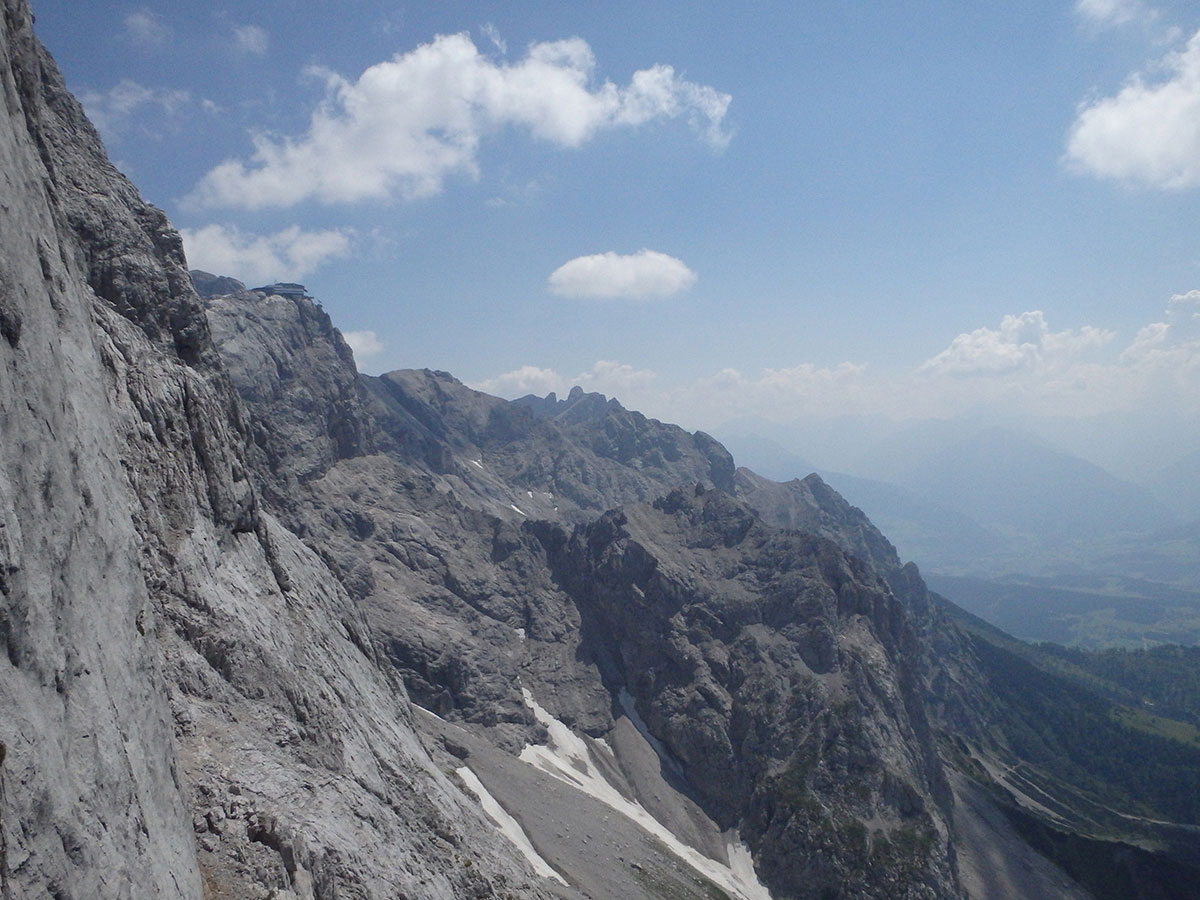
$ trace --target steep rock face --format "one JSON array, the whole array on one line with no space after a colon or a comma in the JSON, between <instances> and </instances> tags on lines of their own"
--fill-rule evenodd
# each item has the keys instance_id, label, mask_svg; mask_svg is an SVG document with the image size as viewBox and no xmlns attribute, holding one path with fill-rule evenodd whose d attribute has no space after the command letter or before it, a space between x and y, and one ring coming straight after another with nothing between
<instances>
[{"instance_id":1,"label":"steep rock face","mask_svg":"<svg viewBox=\"0 0 1200 900\"><path fill-rule=\"evenodd\" d=\"M534 512L547 518L581 520L625 502L651 500L680 483L709 481L726 492L733 492L733 460L719 443L701 432L693 434L623 408L617 401L576 389L567 401L506 401L471 390L445 373L405 370L364 381L394 415L378 418L382 428L398 437L406 429L419 428L476 465L491 470L508 483L534 492ZM536 495L553 495L551 504Z\"/></svg>"},{"instance_id":2,"label":"steep rock face","mask_svg":"<svg viewBox=\"0 0 1200 900\"><path fill-rule=\"evenodd\" d=\"M263 485L281 501L295 492L298 484L323 475L335 461L371 452L372 436L359 398L351 351L333 327L327 315L308 300L242 291L233 296L212 298L207 301L207 320L221 348L222 359L246 407L255 411L250 421L253 452L264 455L255 465L264 474Z\"/></svg>"},{"instance_id":3,"label":"steep rock face","mask_svg":"<svg viewBox=\"0 0 1200 900\"><path fill-rule=\"evenodd\" d=\"M755 510L764 522L781 528L822 535L884 574L899 570L902 565L894 547L875 527L861 510L851 506L816 474L784 483L773 482L745 468L739 468L736 473L736 494Z\"/></svg>"},{"instance_id":4,"label":"steep rock face","mask_svg":"<svg viewBox=\"0 0 1200 900\"><path fill-rule=\"evenodd\" d=\"M591 394L599 415L570 425L470 389L445 373L407 369L376 378L358 376L337 332L310 300L243 292L207 300L210 326L252 423L254 465L270 510L325 560L367 612L373 632L418 702L430 710L503 731L513 749L529 738L530 716L515 675L517 667L551 707L593 734L611 727L610 700L587 661L578 661L578 612L550 582L543 546L521 524L533 518L564 522L590 518L612 505L658 497L680 481L715 475L731 488L732 460L712 439L655 422ZM606 437L616 421L634 449L617 454ZM356 441L338 443L335 434L350 432Z\"/></svg>"},{"instance_id":5,"label":"steep rock face","mask_svg":"<svg viewBox=\"0 0 1200 900\"><path fill-rule=\"evenodd\" d=\"M1004 839L1011 869L1025 870L1038 859L1014 835L995 831L997 815L954 816L929 712L987 743L978 706L980 681L967 640L937 617L919 575L863 516L817 478L777 486L744 471L733 480L709 477L729 460L720 445L633 414L595 394L508 402L472 391L445 373L411 370L360 380L355 398L345 387L354 375L331 325L299 330L270 311L318 322L290 299L235 295L210 299L210 323L252 419L269 422L278 402L320 410L353 403L363 441L356 456L325 452L306 480L277 481L310 458L296 446L331 447L326 416L282 414L308 432L301 438L256 427L255 469L271 510L335 571L366 614L371 635L418 703L475 735L422 719L436 741L454 748L442 765L467 764L521 816L522 825L597 897L644 896L645 883L603 878L578 845L565 839L570 812L525 807L527 793L509 789L513 773L481 748L510 752L548 740L527 697L560 722L620 750L631 729L644 731L646 752L677 776L669 791L636 764L614 783L685 833L696 815L709 822L695 840L712 854L712 831L738 825L778 896L816 896L851 885L853 896L957 896L956 849L970 865L973 898L1002 897L1012 878L989 894L990 841ZM614 451L612 428L634 427L633 454ZM708 485L669 494L679 473ZM682 458L679 467L655 468L666 446ZM1046 887L1053 869L1030 880ZM550 784L527 788L549 798ZM625 509L599 515L603 503ZM729 487L756 510L733 501ZM655 506L635 505L670 494ZM974 844L958 843L970 828Z\"/></svg>"},{"instance_id":6,"label":"steep rock face","mask_svg":"<svg viewBox=\"0 0 1200 900\"><path fill-rule=\"evenodd\" d=\"M90 148L94 135L69 100L50 62L32 36L30 15L23 3L5 2L1 77L5 101L0 133L5 203L0 222L0 315L5 339L0 340L0 582L6 655L0 662L0 693L7 750L3 768L3 884L5 896L116 896L200 896L200 877L193 846L187 793L172 753L173 726L155 640L153 598L142 570L142 505L127 468L138 464L125 438L132 433L148 444L158 439L131 399L151 405L153 393L185 392L202 378L181 373L172 383L152 384L138 377L147 338L106 302L97 302L89 278L116 292L129 269L153 268L159 250L147 236L126 235L91 253L81 246L75 231L87 202L78 196L78 182L120 181ZM212 495L227 516L246 511L228 478L222 493L218 459L211 458ZM211 505L205 468L193 451L177 464L205 486L199 498L189 488L181 503ZM117 208L112 229L119 234L145 210ZM166 342L170 315L148 317L147 332ZM180 402L160 427L187 429L187 411ZM136 296L116 296L119 311L137 317ZM127 266L108 255L118 243L130 250ZM86 146L63 145L79 130ZM118 376L117 368L134 370L130 379Z\"/></svg>"},{"instance_id":7,"label":"steep rock face","mask_svg":"<svg viewBox=\"0 0 1200 900\"><path fill-rule=\"evenodd\" d=\"M718 822L741 825L767 884L785 896L924 897L958 897L947 821L949 794L919 696L919 678L910 665L916 639L898 602L873 572L823 537L769 529L745 506L719 491L678 489L650 506L627 506L575 531L569 542L551 551L556 577L575 598L583 616L585 639L614 691L629 690L652 733L665 744Z\"/></svg>"},{"instance_id":8,"label":"steep rock face","mask_svg":"<svg viewBox=\"0 0 1200 900\"><path fill-rule=\"evenodd\" d=\"M385 377L394 386L378 397L379 384L358 377L339 334L309 300L244 294L209 299L209 320L254 425L254 465L269 508L334 570L368 617L374 641L402 675L414 698L429 710L509 732L512 748L520 748L531 720L513 672L514 658L524 658L518 628L534 643L546 642L533 667L546 674L548 694L576 694L581 717L600 730L610 721L605 698L582 688L571 658L572 611L550 598L540 544L520 529L531 498L481 462L480 444L505 427L508 403L470 390L443 373L404 372ZM331 423L351 420L358 438L356 445L337 444ZM554 501L543 493L538 501L551 509ZM515 416L528 425L532 419L519 410ZM301 320L319 327L300 328Z\"/></svg>"},{"instance_id":9,"label":"steep rock face","mask_svg":"<svg viewBox=\"0 0 1200 900\"><path fill-rule=\"evenodd\" d=\"M0 664L0 893L16 897L189 897L480 896L505 890L542 897L542 888L457 785L435 767L414 731L402 687L365 638L366 620L328 568L260 507L250 480L244 419L186 272L178 237L105 160L96 137L31 31L31 14L21 0L4 0L0 155L5 186L0 231L0 626L6 648Z\"/></svg>"}]
</instances>

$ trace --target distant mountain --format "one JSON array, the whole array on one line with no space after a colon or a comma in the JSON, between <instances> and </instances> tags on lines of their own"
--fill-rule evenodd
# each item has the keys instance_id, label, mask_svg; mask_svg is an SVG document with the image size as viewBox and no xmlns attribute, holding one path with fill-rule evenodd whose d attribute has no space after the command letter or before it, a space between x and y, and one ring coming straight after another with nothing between
<instances>
[{"instance_id":1,"label":"distant mountain","mask_svg":"<svg viewBox=\"0 0 1200 900\"><path fill-rule=\"evenodd\" d=\"M1147 532L1175 522L1175 516L1145 489L1121 480L1090 463L1005 429L986 429L946 447L932 447L923 458L896 476L896 482L936 503L954 509L1000 534L1033 540L1042 546L1058 546L1111 535Z\"/></svg>"},{"instance_id":2,"label":"distant mountain","mask_svg":"<svg viewBox=\"0 0 1200 900\"><path fill-rule=\"evenodd\" d=\"M984 427L965 419L893 425L890 430L878 423L847 424L850 433L871 432L874 436L854 452L839 454L845 465L811 466L803 442L803 428L790 437L786 428L759 423L768 437L732 426L720 432L738 463L782 482L816 470L881 525L904 555L934 570L977 575L1086 569L1102 541L1105 555L1113 550L1112 540L1134 540L1177 525L1182 517L1145 487L1120 479L1094 464L1030 436L1008 428ZM1183 462L1178 472L1179 483L1191 483Z\"/></svg>"},{"instance_id":3,"label":"distant mountain","mask_svg":"<svg viewBox=\"0 0 1200 900\"><path fill-rule=\"evenodd\" d=\"M1145 484L1162 503L1174 511L1177 516L1184 520L1200 522L1200 448L1185 455L1171 464L1151 474L1145 479Z\"/></svg>"},{"instance_id":4,"label":"distant mountain","mask_svg":"<svg viewBox=\"0 0 1200 900\"><path fill-rule=\"evenodd\" d=\"M984 562L1007 554L1008 547L1003 536L989 530L961 512L938 503L918 492L890 483L833 472L821 471L820 476L841 494L863 510L869 517L895 544L902 557L934 571L960 571L966 568L978 571Z\"/></svg>"},{"instance_id":5,"label":"distant mountain","mask_svg":"<svg viewBox=\"0 0 1200 900\"><path fill-rule=\"evenodd\" d=\"M0 670L0 895L4 898L420 898L424 900L1105 900L1109 897L1195 898L1200 817L1200 746L1189 723L1147 714L1124 701L1140 680L1122 670L1119 699L1074 682L1019 643L932 594L867 517L814 474L779 485L740 470L720 443L584 392L512 402L473 391L447 373L413 368L367 378L321 306L286 284L250 291L217 276L189 276L179 235L106 160L97 136L34 35L24 0L0 0L1 149L7 178L0 226ZM1191 662L1157 663L1150 690Z\"/></svg>"},{"instance_id":6,"label":"distant mountain","mask_svg":"<svg viewBox=\"0 0 1200 900\"><path fill-rule=\"evenodd\" d=\"M817 467L796 451L789 449L780 441L753 431L741 433L727 433L722 431L719 436L723 444L731 453L739 466L749 469L767 478L782 482L803 477L817 470Z\"/></svg>"}]
</instances>

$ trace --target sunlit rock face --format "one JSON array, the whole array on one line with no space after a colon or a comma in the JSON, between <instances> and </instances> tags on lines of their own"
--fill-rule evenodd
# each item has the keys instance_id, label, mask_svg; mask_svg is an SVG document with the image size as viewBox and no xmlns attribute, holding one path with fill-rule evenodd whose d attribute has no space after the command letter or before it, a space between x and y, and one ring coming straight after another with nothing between
<instances>
[{"instance_id":1,"label":"sunlit rock face","mask_svg":"<svg viewBox=\"0 0 1200 900\"><path fill-rule=\"evenodd\" d=\"M0 660L2 888L5 897L133 897L400 896L477 897L499 882L522 894L541 896L540 879L518 860L459 785L434 766L412 728L404 689L365 638L365 618L327 566L261 507L247 460L247 420L213 344L175 232L106 161L98 139L35 38L25 3L5 0L0 137L4 184L0 229L0 589L6 654Z\"/></svg>"},{"instance_id":2,"label":"sunlit rock face","mask_svg":"<svg viewBox=\"0 0 1200 900\"><path fill-rule=\"evenodd\" d=\"M656 802L631 754L615 759L616 783L660 824L704 820L708 838L689 838L728 867L727 831L752 848L765 884L787 896L818 896L835 884L853 884L857 896L956 896L948 823L949 793L922 702L923 622L914 610L925 610L919 577L908 602L892 592L885 575L903 581L903 569L886 539L818 479L776 500L806 533L779 531L733 495L739 490L755 501L768 487L747 473L736 483L727 454L713 441L633 414L595 394L506 402L474 392L444 373L405 371L357 381L335 330L308 299L241 293L207 299L212 330L255 428L255 460L273 512L338 572L361 602L377 640L419 705L524 758L547 741L531 708L587 737L607 740L637 719L657 766L674 770L676 808ZM519 818L537 846L556 845L559 859L567 855L557 826L527 807ZM474 773L501 804L521 804L485 767ZM329 411L356 409L353 446L336 440L346 430ZM607 792L599 763L587 795ZM570 767L591 765L581 749Z\"/></svg>"},{"instance_id":3,"label":"sunlit rock face","mask_svg":"<svg viewBox=\"0 0 1200 900\"><path fill-rule=\"evenodd\" d=\"M994 696L987 694L968 639L939 613L919 576L863 516L817 478L777 486L742 470L713 438L649 419L597 393L503 401L428 369L361 377L347 345L317 302L287 283L251 290L227 276L188 272L177 233L107 161L96 135L35 39L24 0L4 2L0 156L0 632L0 894L6 897L369 898L918 898L1081 897L1063 875L1022 844L979 783L946 752L986 754Z\"/></svg>"}]
</instances>

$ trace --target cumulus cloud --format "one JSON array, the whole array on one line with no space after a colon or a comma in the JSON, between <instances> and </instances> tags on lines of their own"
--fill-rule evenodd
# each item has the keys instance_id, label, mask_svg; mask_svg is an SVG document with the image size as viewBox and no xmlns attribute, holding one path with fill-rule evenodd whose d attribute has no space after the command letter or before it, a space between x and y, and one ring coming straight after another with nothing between
<instances>
[{"instance_id":1,"label":"cumulus cloud","mask_svg":"<svg viewBox=\"0 0 1200 900\"><path fill-rule=\"evenodd\" d=\"M241 52L253 55L263 55L267 52L269 44L268 32L261 27L254 25L246 25L242 26L235 26L233 30L234 45Z\"/></svg>"},{"instance_id":2,"label":"cumulus cloud","mask_svg":"<svg viewBox=\"0 0 1200 900\"><path fill-rule=\"evenodd\" d=\"M685 382L667 383L654 371L615 361L601 361L572 377L531 364L473 385L482 390L507 397L556 392L562 397L574 384L618 398L625 406L690 427L713 428L723 422L752 417L783 424L806 418L833 418L858 415L904 420L952 417L963 413L1074 418L1155 410L1177 418L1200 415L1200 294L1200 289L1171 297L1163 321L1144 326L1123 349L1115 346L1115 332L1087 325L1077 330L1053 331L1040 311L1004 316L999 328L982 328L956 336L942 353L906 370L883 372L849 361L827 366L808 363L749 372L727 367Z\"/></svg>"},{"instance_id":3,"label":"cumulus cloud","mask_svg":"<svg viewBox=\"0 0 1200 900\"><path fill-rule=\"evenodd\" d=\"M150 88L130 79L123 79L106 93L93 90L82 93L79 98L89 118L108 142L115 142L125 133L137 117L148 112L169 117L176 115L181 109L191 102L191 95L185 91L160 88Z\"/></svg>"},{"instance_id":4,"label":"cumulus cloud","mask_svg":"<svg viewBox=\"0 0 1200 900\"><path fill-rule=\"evenodd\" d=\"M305 231L296 225L271 235L259 235L242 231L235 226L212 224L196 229L180 229L190 266L254 283L302 278L330 260L348 255L351 249L352 233L342 230Z\"/></svg>"},{"instance_id":5,"label":"cumulus cloud","mask_svg":"<svg viewBox=\"0 0 1200 900\"><path fill-rule=\"evenodd\" d=\"M590 391L596 391L614 396L624 396L653 389L657 385L658 375L653 370L637 368L631 365L609 360L600 360L595 363L591 369L576 376L573 382Z\"/></svg>"},{"instance_id":6,"label":"cumulus cloud","mask_svg":"<svg viewBox=\"0 0 1200 900\"><path fill-rule=\"evenodd\" d=\"M657 374L652 370L636 368L627 364L609 360L599 360L589 369L569 378L551 369L528 365L473 384L477 389L500 396L514 398L530 394L544 396L552 391L563 396L574 386L579 386L590 392L597 392L621 398L644 398L657 384Z\"/></svg>"},{"instance_id":7,"label":"cumulus cloud","mask_svg":"<svg viewBox=\"0 0 1200 900\"><path fill-rule=\"evenodd\" d=\"M159 46L166 43L171 35L171 30L161 19L148 9L142 8L129 14L124 18L123 22L127 38L134 43L143 46Z\"/></svg>"},{"instance_id":8,"label":"cumulus cloud","mask_svg":"<svg viewBox=\"0 0 1200 900\"><path fill-rule=\"evenodd\" d=\"M1051 332L1042 311L1031 311L1016 315L1006 315L997 330L985 327L956 336L948 347L922 364L918 371L957 375L997 374L1024 368L1044 368L1069 361L1088 350L1103 347L1115 337L1115 333L1087 326L1077 331Z\"/></svg>"},{"instance_id":9,"label":"cumulus cloud","mask_svg":"<svg viewBox=\"0 0 1200 900\"><path fill-rule=\"evenodd\" d=\"M553 391L563 397L574 385L618 399L625 406L670 421L710 427L722 420L757 414L770 419L786 418L802 415L842 415L852 411L878 412L894 409L899 386L869 376L864 366L846 362L830 368L806 364L790 368L760 370L757 374L745 374L730 367L683 384L665 386L657 372L612 360L602 360L571 378L550 369L529 365L473 384L479 390L510 398L532 393L541 396Z\"/></svg>"},{"instance_id":10,"label":"cumulus cloud","mask_svg":"<svg viewBox=\"0 0 1200 900\"><path fill-rule=\"evenodd\" d=\"M1081 108L1071 129L1066 152L1066 160L1081 171L1100 177L1165 189L1180 189L1200 186L1200 32L1195 33L1183 49L1168 54L1158 67L1166 76L1154 80L1139 72L1133 75L1116 95L1097 99Z\"/></svg>"},{"instance_id":11,"label":"cumulus cloud","mask_svg":"<svg viewBox=\"0 0 1200 900\"><path fill-rule=\"evenodd\" d=\"M373 330L360 330L356 331L342 331L342 336L353 352L356 362L360 363L382 352L384 345Z\"/></svg>"},{"instance_id":12,"label":"cumulus cloud","mask_svg":"<svg viewBox=\"0 0 1200 900\"><path fill-rule=\"evenodd\" d=\"M823 366L807 363L781 368L767 368L755 373L744 373L731 367L723 369L675 392L674 405L693 421L699 421L700 410L707 406L718 412L721 419L755 415L773 420L803 416L841 416L852 410L874 415L894 408L896 385L873 376L864 365L846 361L833 366Z\"/></svg>"},{"instance_id":13,"label":"cumulus cloud","mask_svg":"<svg viewBox=\"0 0 1200 900\"><path fill-rule=\"evenodd\" d=\"M505 126L522 126L538 138L563 147L578 147L603 129L638 126L660 119L685 118L716 148L730 139L722 124L731 96L679 77L672 67L660 64L634 73L628 86L595 81L596 62L588 43L578 38L532 45L523 59L513 63L495 61L482 54L466 34L444 36L371 67L354 82L327 70L312 70L325 84L327 94L312 116L308 133L292 139L256 134L251 159L224 161L203 178L188 200L194 205L257 208L287 206L311 199L327 204L428 196L440 191L447 175L478 176L478 147L485 136Z\"/></svg>"},{"instance_id":14,"label":"cumulus cloud","mask_svg":"<svg viewBox=\"0 0 1200 900\"><path fill-rule=\"evenodd\" d=\"M525 365L514 370L477 382L473 386L481 391L508 398L515 398L532 394L542 397L551 392L562 392L567 380L554 370L531 365Z\"/></svg>"},{"instance_id":15,"label":"cumulus cloud","mask_svg":"<svg viewBox=\"0 0 1200 900\"><path fill-rule=\"evenodd\" d=\"M1075 7L1078 14L1090 24L1096 27L1113 27L1132 23L1154 21L1158 15L1157 11L1139 0L1077 0Z\"/></svg>"},{"instance_id":16,"label":"cumulus cloud","mask_svg":"<svg viewBox=\"0 0 1200 900\"><path fill-rule=\"evenodd\" d=\"M680 260L656 251L643 249L635 254L621 255L614 252L584 256L573 259L562 265L549 276L548 285L551 292L559 296L575 298L615 298L642 299L670 296L688 289L696 283L697 275Z\"/></svg>"},{"instance_id":17,"label":"cumulus cloud","mask_svg":"<svg viewBox=\"0 0 1200 900\"><path fill-rule=\"evenodd\" d=\"M1181 365L1186 369L1194 369L1200 360L1200 290L1194 290L1183 294L1172 295L1168 303L1165 321L1150 324L1140 329L1132 344L1122 353L1121 361L1136 367Z\"/></svg>"}]
</instances>

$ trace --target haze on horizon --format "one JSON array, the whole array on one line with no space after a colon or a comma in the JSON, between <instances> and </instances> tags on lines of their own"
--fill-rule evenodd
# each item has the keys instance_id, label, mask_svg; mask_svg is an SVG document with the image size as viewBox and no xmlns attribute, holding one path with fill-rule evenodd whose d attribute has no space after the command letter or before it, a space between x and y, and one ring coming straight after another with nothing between
<instances>
[{"instance_id":1,"label":"haze on horizon","mask_svg":"<svg viewBox=\"0 0 1200 900\"><path fill-rule=\"evenodd\" d=\"M350 340L364 372L423 366L448 370L478 388L509 397L584 386L658 418L712 431L765 431L808 444L793 451L829 466L850 440L880 438L926 420L1015 427L1132 478L1200 453L1200 13L1186 4L1112 0L916 9L897 0L862 9L775 3L697 14L691 4L401 4L366 1L330 11L300 0L252 10L186 2L79 3L35 0L38 28L123 170L182 230L191 265L254 284L280 279L306 282Z\"/></svg>"}]
</instances>

